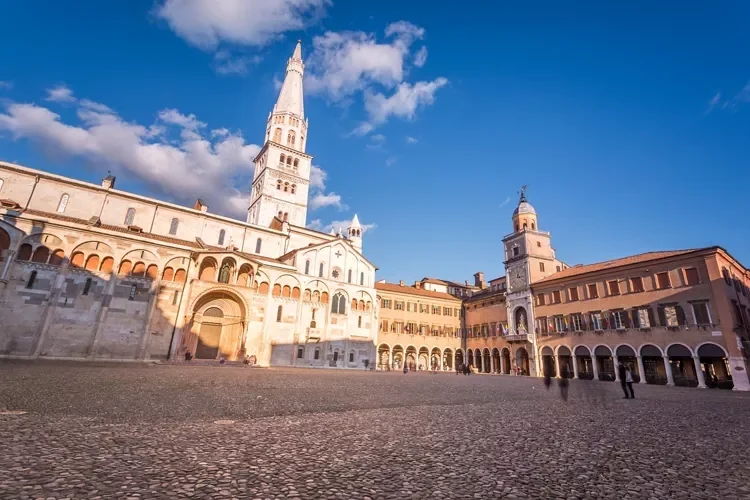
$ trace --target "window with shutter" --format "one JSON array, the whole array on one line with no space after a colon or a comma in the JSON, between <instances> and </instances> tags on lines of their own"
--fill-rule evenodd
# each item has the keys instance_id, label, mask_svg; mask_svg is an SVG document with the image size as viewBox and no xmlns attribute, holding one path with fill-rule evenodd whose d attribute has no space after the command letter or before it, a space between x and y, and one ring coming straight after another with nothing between
<instances>
[{"instance_id":1,"label":"window with shutter","mask_svg":"<svg viewBox=\"0 0 750 500\"><path fill-rule=\"evenodd\" d=\"M571 328L575 331L580 331L583 329L582 326L582 319L580 314L574 314L572 315L571 316Z\"/></svg>"},{"instance_id":2,"label":"window with shutter","mask_svg":"<svg viewBox=\"0 0 750 500\"><path fill-rule=\"evenodd\" d=\"M589 298L598 298L598 289L596 284L589 284L588 286L588 290Z\"/></svg>"},{"instance_id":3,"label":"window with shutter","mask_svg":"<svg viewBox=\"0 0 750 500\"><path fill-rule=\"evenodd\" d=\"M620 293L618 280L608 281L609 293L611 295L619 295Z\"/></svg>"},{"instance_id":4,"label":"window with shutter","mask_svg":"<svg viewBox=\"0 0 750 500\"><path fill-rule=\"evenodd\" d=\"M692 305L695 321L697 325L706 325L711 324L708 308L707 302L693 302Z\"/></svg>"},{"instance_id":5,"label":"window with shutter","mask_svg":"<svg viewBox=\"0 0 750 500\"><path fill-rule=\"evenodd\" d=\"M700 283L699 276L697 268L688 268L684 270L686 281L688 286L697 285Z\"/></svg>"},{"instance_id":6,"label":"window with shutter","mask_svg":"<svg viewBox=\"0 0 750 500\"><path fill-rule=\"evenodd\" d=\"M590 314L591 322L591 327L595 330L601 330L602 328L602 322L601 313L592 313Z\"/></svg>"},{"instance_id":7,"label":"window with shutter","mask_svg":"<svg viewBox=\"0 0 750 500\"><path fill-rule=\"evenodd\" d=\"M635 277L631 279L632 289L634 293L640 292L644 292L643 282L641 277Z\"/></svg>"},{"instance_id":8,"label":"window with shutter","mask_svg":"<svg viewBox=\"0 0 750 500\"><path fill-rule=\"evenodd\" d=\"M661 273L657 273L656 278L657 276L657 287L660 289L665 289L670 288L670 282L669 277L667 272L663 272Z\"/></svg>"},{"instance_id":9,"label":"window with shutter","mask_svg":"<svg viewBox=\"0 0 750 500\"><path fill-rule=\"evenodd\" d=\"M683 307L679 305L676 305L675 308L676 318L678 325L687 325L687 322L685 313Z\"/></svg>"},{"instance_id":10,"label":"window with shutter","mask_svg":"<svg viewBox=\"0 0 750 500\"><path fill-rule=\"evenodd\" d=\"M572 301L578 301L579 299L578 290L577 286L569 289L569 300Z\"/></svg>"},{"instance_id":11,"label":"window with shutter","mask_svg":"<svg viewBox=\"0 0 750 500\"><path fill-rule=\"evenodd\" d=\"M553 291L553 302L557 304L558 304L561 302L561 298L560 291Z\"/></svg>"}]
</instances>

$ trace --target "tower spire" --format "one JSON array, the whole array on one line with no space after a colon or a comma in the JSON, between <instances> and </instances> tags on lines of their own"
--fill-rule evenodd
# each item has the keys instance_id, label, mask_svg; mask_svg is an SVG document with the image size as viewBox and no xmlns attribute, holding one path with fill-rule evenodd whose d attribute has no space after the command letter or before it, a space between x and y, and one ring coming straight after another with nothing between
<instances>
[{"instance_id":1,"label":"tower spire","mask_svg":"<svg viewBox=\"0 0 750 500\"><path fill-rule=\"evenodd\" d=\"M279 95L273 111L274 114L283 113L289 113L301 119L304 119L303 85L304 65L302 60L301 45L301 40L298 40L292 56L288 61L284 80Z\"/></svg>"}]
</instances>

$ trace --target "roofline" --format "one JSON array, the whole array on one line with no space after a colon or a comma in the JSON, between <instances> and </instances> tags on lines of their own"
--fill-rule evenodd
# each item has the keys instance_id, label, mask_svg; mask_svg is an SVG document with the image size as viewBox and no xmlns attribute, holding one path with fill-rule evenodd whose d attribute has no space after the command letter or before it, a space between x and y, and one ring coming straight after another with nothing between
<instances>
[{"instance_id":1,"label":"roofline","mask_svg":"<svg viewBox=\"0 0 750 500\"><path fill-rule=\"evenodd\" d=\"M574 279L589 275L594 275L598 273L606 273L614 269L619 269L639 266L653 261L664 260L678 259L697 254L714 252L721 250L727 254L733 260L739 264L739 262L724 249L718 245L694 249L689 249L682 253L677 255L662 257L658 257L638 262L618 265L604 269L598 269L568 276L563 276L555 278L554 274L537 282L531 283L531 288L542 286L552 283L558 283L570 279ZM610 261L602 261L586 265L593 265L605 263ZM572 266L567 269L575 269L575 266ZM657 251L645 253L659 253ZM619 259L610 259L614 261ZM740 267L745 267L740 264Z\"/></svg>"},{"instance_id":2,"label":"roofline","mask_svg":"<svg viewBox=\"0 0 750 500\"><path fill-rule=\"evenodd\" d=\"M436 293L442 293L444 292L436 292L428 290L422 289L418 289L410 285L405 285L401 288L407 289L403 291L385 290L380 291L387 293L392 293L408 295L415 295L410 293L406 290L422 290L423 292ZM444 300L454 300L461 304L462 300L461 299L450 294L444 293L447 297L432 297L432 298ZM396 283L378 283L376 282L374 286L377 294L378 291L377 284L383 284L395 286L401 286ZM422 295L424 297L428 296Z\"/></svg>"},{"instance_id":3,"label":"roofline","mask_svg":"<svg viewBox=\"0 0 750 500\"><path fill-rule=\"evenodd\" d=\"M111 193L136 200L152 203L158 207L162 207L171 208L180 211L218 220L240 225L246 227L260 230L279 235L285 235L282 231L277 230L244 222L238 219L202 211L140 195L112 188L106 188L100 185L63 176L0 160L0 168L5 168L18 171L25 174L38 176L71 184L105 193Z\"/></svg>"}]
</instances>

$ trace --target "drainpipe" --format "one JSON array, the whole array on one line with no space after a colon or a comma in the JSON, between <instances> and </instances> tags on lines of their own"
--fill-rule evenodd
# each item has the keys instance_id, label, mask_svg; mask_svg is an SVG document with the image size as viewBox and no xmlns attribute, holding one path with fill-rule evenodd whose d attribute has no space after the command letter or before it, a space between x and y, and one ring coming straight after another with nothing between
<instances>
[{"instance_id":1,"label":"drainpipe","mask_svg":"<svg viewBox=\"0 0 750 500\"><path fill-rule=\"evenodd\" d=\"M153 233L153 227L158 210L159 206L157 203L154 210L154 215L153 215L151 224L149 230L149 234Z\"/></svg>"},{"instance_id":2,"label":"drainpipe","mask_svg":"<svg viewBox=\"0 0 750 500\"><path fill-rule=\"evenodd\" d=\"M179 320L179 312L180 312L183 299L185 293L185 289L188 285L189 274L192 263L192 251L189 259L189 263L187 267L186 274L186 280L183 287L178 304L177 313L175 317L173 328L171 335L167 356L167 360L169 360L171 356L174 340L176 332L177 323Z\"/></svg>"},{"instance_id":3,"label":"drainpipe","mask_svg":"<svg viewBox=\"0 0 750 500\"><path fill-rule=\"evenodd\" d=\"M33 195L35 191L35 189L40 180L40 176L36 175L35 177L34 184L28 199L25 205L23 210L27 209L29 205Z\"/></svg>"}]
</instances>

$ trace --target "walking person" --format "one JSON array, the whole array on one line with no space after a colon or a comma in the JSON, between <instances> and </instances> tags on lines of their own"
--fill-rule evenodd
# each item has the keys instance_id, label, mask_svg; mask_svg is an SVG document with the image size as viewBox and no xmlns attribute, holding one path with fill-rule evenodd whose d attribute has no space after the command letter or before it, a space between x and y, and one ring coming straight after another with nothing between
<instances>
[{"instance_id":1,"label":"walking person","mask_svg":"<svg viewBox=\"0 0 750 500\"><path fill-rule=\"evenodd\" d=\"M627 390L626 397L629 390L631 400L635 398L634 394L633 385L633 374L631 369L628 364L625 368L625 383Z\"/></svg>"},{"instance_id":2,"label":"walking person","mask_svg":"<svg viewBox=\"0 0 750 500\"><path fill-rule=\"evenodd\" d=\"M618 375L622 389L624 393L624 399L629 399L632 392L632 373L628 374L629 369L623 364L618 365ZM630 381L630 385L628 388L628 378Z\"/></svg>"},{"instance_id":3,"label":"walking person","mask_svg":"<svg viewBox=\"0 0 750 500\"><path fill-rule=\"evenodd\" d=\"M561 396L564 401L568 401L568 395L569 377L570 371L567 362L561 365L560 369L561 373L560 372L561 379L559 380L559 384Z\"/></svg>"}]
</instances>

